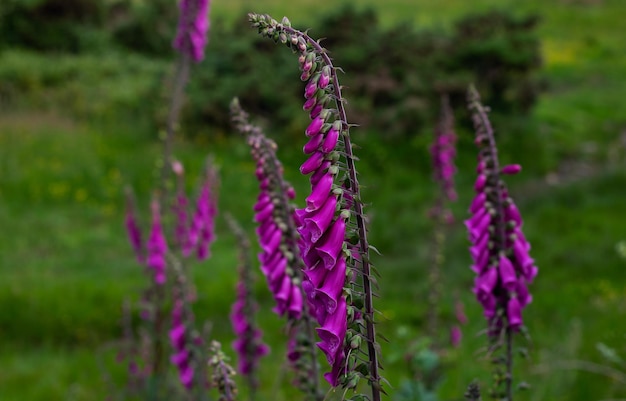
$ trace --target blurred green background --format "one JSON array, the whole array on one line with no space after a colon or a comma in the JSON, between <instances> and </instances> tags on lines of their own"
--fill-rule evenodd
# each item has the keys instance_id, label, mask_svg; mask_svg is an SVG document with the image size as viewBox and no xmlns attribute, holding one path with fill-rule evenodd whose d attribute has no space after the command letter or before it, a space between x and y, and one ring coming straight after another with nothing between
<instances>
[{"instance_id":1,"label":"blurred green background","mask_svg":"<svg viewBox=\"0 0 626 401\"><path fill-rule=\"evenodd\" d=\"M472 196L476 152L463 97L466 84L474 82L492 109L502 163L522 163L525 171L507 181L525 220L525 232L541 272L531 288L535 301L523 312L531 337L529 360L516 363L516 376L532 385L518 400L626 400L626 363L610 356L606 346L626 359L626 262L616 249L626 238L626 32L623 28L626 3L621 0L475 0L403 0L338 2L259 0L214 1L211 7L212 28L204 62L194 67L174 153L186 165L190 192L207 155L213 154L221 172L220 211L233 213L252 234L252 209L257 189L247 145L228 128L227 105L237 95L279 145L279 154L302 202L308 183L298 174L306 115L300 111L302 91L295 58L288 50L257 37L244 20L248 11L288 16L294 26L322 38L339 66L343 66L351 119L362 126L352 131L369 215L372 243L383 253L374 261L382 275L378 308L384 317L379 330L390 342L382 344L385 375L396 389L407 375L406 346L423 334L432 227L426 215L435 197L428 150L438 109L438 92L451 92L459 137L457 187L461 198L453 207L457 221L449 235L444 274L443 327L454 323L453 299L459 296L470 318L460 347L447 352L441 400L459 400L471 379L488 386L491 368L483 353L485 321L470 291L473 279L462 220ZM2 0L0 18L0 400L102 400L123 377L124 367L115 363L115 345L121 334L121 306L124 300L137 301L146 280L129 247L123 226L124 186L132 186L145 219L156 174L175 55L170 46L178 15L175 0ZM229 353L232 337L228 316L235 284L236 246L222 219L211 259L193 268L198 290L197 317L214 321L213 335ZM279 375L286 343L280 320L270 312L272 298L260 279L256 288L263 306L259 318L274 352L262 362L263 397L274 400L287 399L280 389L291 385ZM446 343L448 334L442 328L440 343Z\"/></svg>"}]
</instances>

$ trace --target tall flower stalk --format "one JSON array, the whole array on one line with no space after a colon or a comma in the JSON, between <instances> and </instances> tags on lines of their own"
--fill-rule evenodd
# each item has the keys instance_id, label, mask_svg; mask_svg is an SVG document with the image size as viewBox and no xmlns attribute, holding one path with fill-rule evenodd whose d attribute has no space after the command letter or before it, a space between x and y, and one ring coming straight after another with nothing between
<instances>
[{"instance_id":1,"label":"tall flower stalk","mask_svg":"<svg viewBox=\"0 0 626 401\"><path fill-rule=\"evenodd\" d=\"M246 136L251 149L251 153L256 162L256 176L259 182L260 193L254 207L255 213L255 220L258 224L257 232L262 251L259 255L261 270L265 276L276 303L275 313L287 317L291 339L288 357L296 370L296 385L306 395L306 399L314 401L324 399L319 387L318 373L319 369L315 354L313 328L309 306L303 301L304 297L302 288L304 264L300 255L299 242L299 235L296 228L295 209L291 203L295 196L294 188L283 178L283 168L276 154L277 147L274 141L266 137L260 128L249 123L247 114L235 98L231 104L231 114L234 125L239 132Z\"/></svg>"},{"instance_id":2,"label":"tall flower stalk","mask_svg":"<svg viewBox=\"0 0 626 401\"><path fill-rule=\"evenodd\" d=\"M502 357L493 360L504 365L504 373L499 369L496 373L496 387L493 391L495 397L509 401L513 400L512 353L512 335L523 326L522 309L531 302L532 298L527 287L538 273L534 261L529 255L530 245L522 231L522 218L501 177L505 174L517 174L522 168L518 165L500 166L493 128L488 118L488 109L480 103L479 93L471 86L468 92L468 100L476 132L475 142L479 149L477 173L479 173L474 186L476 195L470 207L471 218L465 221L472 244L470 251L473 261L472 270L477 274L473 290L484 309L484 314L487 319L492 353L504 348Z\"/></svg>"},{"instance_id":3,"label":"tall flower stalk","mask_svg":"<svg viewBox=\"0 0 626 401\"><path fill-rule=\"evenodd\" d=\"M256 374L259 359L269 353L269 347L261 341L262 331L255 325L255 315L258 308L252 290L254 283L252 268L250 243L246 234L232 216L227 215L228 223L237 240L240 250L240 264L238 269L239 279L236 289L236 300L232 307L230 316L233 329L237 338L232 345L239 357L238 370L240 374L246 377L248 383L249 397L251 401L255 399L255 394L258 387L258 380Z\"/></svg>"},{"instance_id":4,"label":"tall flower stalk","mask_svg":"<svg viewBox=\"0 0 626 401\"><path fill-rule=\"evenodd\" d=\"M372 267L363 207L349 132L349 127L336 68L324 48L306 33L293 29L286 17L280 23L266 15L249 14L249 20L261 35L282 43L298 54L302 81L306 82L304 92L305 102L303 108L310 113L311 122L305 131L309 140L302 150L309 156L299 169L303 175L310 175L311 193L306 199L306 208L297 211L301 238L301 253L305 266L303 286L320 327L316 331L322 340L316 344L325 354L332 370L323 376L333 386L340 385L347 389L356 389L360 378L366 378L371 386L372 400L379 401L382 391L374 320ZM361 351L361 343L367 344L367 351Z\"/></svg>"},{"instance_id":5,"label":"tall flower stalk","mask_svg":"<svg viewBox=\"0 0 626 401\"><path fill-rule=\"evenodd\" d=\"M433 178L439 187L433 208L431 210L430 215L434 224L434 241L432 249L432 259L429 270L427 334L432 338L436 338L437 334L439 315L439 305L441 301L441 272L445 259L444 252L446 233L446 226L453 221L452 211L447 207L450 202L456 201L457 197L454 182L454 176L456 169L454 162L456 154L456 135L454 131L454 119L447 94L441 94L441 111L439 120L434 133L434 139L430 149L433 171Z\"/></svg>"},{"instance_id":6,"label":"tall flower stalk","mask_svg":"<svg viewBox=\"0 0 626 401\"><path fill-rule=\"evenodd\" d=\"M204 59L204 49L206 45L208 36L210 0L180 0L179 5L180 12L177 33L173 43L174 49L178 51L180 55L177 62L166 126L166 132L163 144L163 155L160 182L162 194L162 203L167 199L170 167L172 163L172 145L183 101L183 95L184 89L189 79L190 61L198 63Z\"/></svg>"}]
</instances>

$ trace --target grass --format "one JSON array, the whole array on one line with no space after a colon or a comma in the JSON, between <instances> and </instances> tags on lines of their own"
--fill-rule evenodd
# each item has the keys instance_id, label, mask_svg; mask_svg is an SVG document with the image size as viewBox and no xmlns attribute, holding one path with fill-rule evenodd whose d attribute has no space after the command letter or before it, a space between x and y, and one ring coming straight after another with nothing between
<instances>
[{"instance_id":1,"label":"grass","mask_svg":"<svg viewBox=\"0 0 626 401\"><path fill-rule=\"evenodd\" d=\"M145 279L126 242L122 224L124 185L133 185L144 216L147 211L160 150L142 119L114 118L107 104L130 105L138 94L155 94L149 83L168 67L142 59L129 60L132 69L118 75L124 57L112 56L107 77L92 74L100 60L87 56L69 57L59 65L47 65L44 57L3 53L0 73L24 69L17 83L36 93L42 77L54 76L54 70L76 69L76 80L65 86L75 109L96 107L84 112L97 118L86 120L64 115L55 104L31 97L20 104L19 92L13 92L20 110L0 113L0 365L0 400L101 400L108 388L95 355L101 352L116 381L123 375L107 347L120 336L120 306L125 299L137 299ZM518 363L519 376L534 387L519 399L536 400L593 400L626 398L626 386L602 375L580 370L563 370L561 362L574 359L605 363L595 346L599 341L616 348L623 355L626 307L625 263L615 251L615 244L626 239L626 219L623 214L626 152L618 137L626 127L625 82L622 78L626 57L621 47L626 35L620 28L626 4L617 0L585 6L575 1L544 2L480 1L410 2L393 0L383 3L362 0L358 3L378 7L383 24L408 19L423 26L448 26L456 16L495 5L540 13L545 68L542 72L549 85L532 115L541 143L532 144L534 138L508 138L501 156L505 163L523 160L526 166L542 154L565 184L551 185L539 174L523 174L508 181L525 221L525 231L533 246L532 254L541 270L531 290L536 298L524 313L533 339L530 361ZM425 135L401 149L390 148L355 131L362 161L358 164L372 221L371 240L384 255L374 260L382 275L379 308L385 318L379 330L391 341L383 345L385 374L395 387L406 374L404 359L407 343L422 333L424 280L429 253L430 225L425 218L431 195ZM487 386L491 368L478 351L484 344L484 320L469 291L473 277L468 268L467 242L461 223L470 199L475 156L466 132L460 144L458 185L461 199L453 208L459 221L449 236L446 282L464 301L469 318L461 348L449 352L442 399L459 399L469 381L477 377ZM193 143L179 142L176 154L186 163L190 189L209 150L223 170L219 209L232 212L251 230L251 208L256 191L247 146L232 138L199 135ZM220 220L212 259L193 268L199 295L197 318L212 318L215 334L227 351L231 336L227 318L232 298L236 260L234 240ZM280 320L270 313L271 297L260 279L256 286L263 306L260 319L273 352L263 365L263 396L267 399L288 399L275 391L286 386L277 379L285 346ZM253 3L239 0L214 4L214 16L233 19L242 8L288 15L298 27L323 11L315 1ZM301 155L283 143L279 152L285 163L288 178L294 183L302 201L307 184L294 172ZM591 173L568 181L564 162L593 165ZM444 322L453 323L452 293L442 308ZM108 98L90 103L100 95Z\"/></svg>"}]
</instances>

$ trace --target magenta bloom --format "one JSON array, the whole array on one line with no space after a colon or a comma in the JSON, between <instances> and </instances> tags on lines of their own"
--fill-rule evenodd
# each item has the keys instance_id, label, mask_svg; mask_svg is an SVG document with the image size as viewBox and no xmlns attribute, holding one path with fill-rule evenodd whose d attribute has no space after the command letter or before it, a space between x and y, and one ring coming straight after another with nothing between
<instances>
[{"instance_id":1,"label":"magenta bloom","mask_svg":"<svg viewBox=\"0 0 626 401\"><path fill-rule=\"evenodd\" d=\"M152 210L153 216L151 232L147 244L147 266L154 270L154 279L156 283L160 285L164 284L166 280L166 276L165 272L166 268L166 261L165 256L167 252L167 245L160 219L160 213L158 204L155 200L152 205Z\"/></svg>"},{"instance_id":2,"label":"magenta bloom","mask_svg":"<svg viewBox=\"0 0 626 401\"><path fill-rule=\"evenodd\" d=\"M439 183L447 201L455 201L457 198L454 182L454 176L456 169L454 162L456 155L456 135L453 129L453 117L448 102L443 101L440 121L435 131L435 137L430 149L435 181Z\"/></svg>"},{"instance_id":3,"label":"magenta bloom","mask_svg":"<svg viewBox=\"0 0 626 401\"><path fill-rule=\"evenodd\" d=\"M269 347L262 342L262 331L253 325L253 315L257 307L247 286L243 279L237 285L237 299L232 307L230 316L233 329L237 338L233 344L233 348L239 354L238 371L243 375L248 375L255 371L258 364L258 359L269 353Z\"/></svg>"},{"instance_id":4,"label":"magenta bloom","mask_svg":"<svg viewBox=\"0 0 626 401\"><path fill-rule=\"evenodd\" d=\"M207 42L207 37L209 26L209 15L210 0L180 0L179 5L180 13L177 33L173 43L174 48L192 59L196 62L200 62L204 57L204 49Z\"/></svg>"},{"instance_id":5,"label":"magenta bloom","mask_svg":"<svg viewBox=\"0 0 626 401\"><path fill-rule=\"evenodd\" d=\"M179 374L179 379L185 388L190 389L193 387L193 383L194 371L191 362L191 356L187 346L187 331L183 317L184 311L184 305L182 300L178 299L174 302L172 313L172 327L169 333L170 340L175 353L171 357L171 362L178 368Z\"/></svg>"},{"instance_id":6,"label":"magenta bloom","mask_svg":"<svg viewBox=\"0 0 626 401\"><path fill-rule=\"evenodd\" d=\"M485 111L478 99L469 106L474 109L473 119L477 131L476 140L480 150L478 160L477 177L474 187L476 194L469 210L472 215L465 223L472 243L470 250L473 261L472 269L477 273L473 291L484 309L484 313L490 324L490 334L497 335L497 328L508 327L513 330L517 330L523 325L522 310L532 299L527 288L537 274L537 269L529 253L530 245L522 232L523 221L520 213L510 196L501 175L518 173L522 167L518 165L511 165L500 168L494 136Z\"/></svg>"},{"instance_id":7,"label":"magenta bloom","mask_svg":"<svg viewBox=\"0 0 626 401\"><path fill-rule=\"evenodd\" d=\"M210 245L215 241L215 217L217 213L216 198L212 190L212 183L215 174L211 171L208 178L203 185L197 201L196 210L192 218L191 223L187 232L187 237L183 247L183 256L190 256L195 249L198 260L204 260L210 256Z\"/></svg>"},{"instance_id":8,"label":"magenta bloom","mask_svg":"<svg viewBox=\"0 0 626 401\"><path fill-rule=\"evenodd\" d=\"M125 224L130 243L132 247L135 252L138 262L143 264L145 261L142 236L141 231L137 223L133 210L128 209L126 213L125 220Z\"/></svg>"},{"instance_id":9,"label":"magenta bloom","mask_svg":"<svg viewBox=\"0 0 626 401\"><path fill-rule=\"evenodd\" d=\"M262 251L258 256L261 265L260 269L265 276L276 303L274 310L280 316L286 315L290 319L300 319L304 310L302 290L299 284L301 271L297 256L299 252L297 245L297 232L289 227L295 227L294 214L288 200L295 197L295 190L283 179L282 167L275 154L275 144L260 133L249 136L248 141L257 164L255 173L259 183L260 193L254 206L255 215L254 219L258 224L256 231Z\"/></svg>"}]
</instances>

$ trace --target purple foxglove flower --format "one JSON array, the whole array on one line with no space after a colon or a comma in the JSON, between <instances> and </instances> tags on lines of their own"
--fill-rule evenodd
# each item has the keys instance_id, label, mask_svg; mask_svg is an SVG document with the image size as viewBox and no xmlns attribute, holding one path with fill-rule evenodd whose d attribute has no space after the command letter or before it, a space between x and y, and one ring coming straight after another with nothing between
<instances>
[{"instance_id":1,"label":"purple foxglove flower","mask_svg":"<svg viewBox=\"0 0 626 401\"><path fill-rule=\"evenodd\" d=\"M324 118L322 117L323 113L319 113L321 114L319 115L313 119L305 131L306 136L311 137L319 134L322 127L324 123Z\"/></svg>"},{"instance_id":2,"label":"purple foxglove flower","mask_svg":"<svg viewBox=\"0 0 626 401\"><path fill-rule=\"evenodd\" d=\"M499 273L502 286L506 289L510 291L514 291L517 286L517 279L513 265L509 259L505 256L501 254L499 262Z\"/></svg>"},{"instance_id":3,"label":"purple foxglove flower","mask_svg":"<svg viewBox=\"0 0 626 401\"><path fill-rule=\"evenodd\" d=\"M487 198L486 193L482 192L478 194L477 195L473 200L469 210L472 213L477 213L480 209L485 209L485 202Z\"/></svg>"},{"instance_id":4,"label":"purple foxglove flower","mask_svg":"<svg viewBox=\"0 0 626 401\"><path fill-rule=\"evenodd\" d=\"M339 130L335 129L335 128L334 124L332 128L329 130L325 136L324 141L322 145L322 151L328 153L332 151L333 150L337 144L339 136Z\"/></svg>"},{"instance_id":5,"label":"purple foxglove flower","mask_svg":"<svg viewBox=\"0 0 626 401\"><path fill-rule=\"evenodd\" d=\"M266 207L267 205L271 203L271 198L268 193L264 192L263 192L259 195L257 203L253 206L254 211L259 211Z\"/></svg>"},{"instance_id":6,"label":"purple foxglove flower","mask_svg":"<svg viewBox=\"0 0 626 401\"><path fill-rule=\"evenodd\" d=\"M518 282L515 290L516 294L516 298L517 298L519 303L522 308L532 302L532 296L529 292L525 281L522 277Z\"/></svg>"},{"instance_id":7,"label":"purple foxglove flower","mask_svg":"<svg viewBox=\"0 0 626 401\"><path fill-rule=\"evenodd\" d=\"M169 332L169 335L174 352L174 353L171 357L171 362L178 367L179 374L179 378L182 384L189 390L193 385L193 378L194 374L193 369L190 364L191 356L187 348L187 340L185 322L183 318L184 306L182 299L176 299L172 311L172 328Z\"/></svg>"},{"instance_id":8,"label":"purple foxglove flower","mask_svg":"<svg viewBox=\"0 0 626 401\"><path fill-rule=\"evenodd\" d=\"M342 348L347 328L347 305L346 300L342 295L338 301L335 313L328 315L321 328L317 328L316 330L322 341L316 344L326 355L328 361L332 366L336 361L336 352Z\"/></svg>"},{"instance_id":9,"label":"purple foxglove flower","mask_svg":"<svg viewBox=\"0 0 626 401\"><path fill-rule=\"evenodd\" d=\"M477 294L490 294L495 287L497 283L498 276L497 269L491 267L485 272L479 276L475 280L475 287L477 291Z\"/></svg>"},{"instance_id":10,"label":"purple foxglove flower","mask_svg":"<svg viewBox=\"0 0 626 401\"><path fill-rule=\"evenodd\" d=\"M143 253L143 244L141 231L134 216L133 212L129 210L126 213L125 220L125 224L130 242L133 249L135 251L136 257L139 263L144 263L145 261Z\"/></svg>"},{"instance_id":11,"label":"purple foxglove flower","mask_svg":"<svg viewBox=\"0 0 626 401\"><path fill-rule=\"evenodd\" d=\"M514 330L518 330L522 326L523 322L521 314L521 307L519 302L516 297L512 297L508 300L507 309L507 317L510 327Z\"/></svg>"},{"instance_id":12,"label":"purple foxglove flower","mask_svg":"<svg viewBox=\"0 0 626 401\"><path fill-rule=\"evenodd\" d=\"M331 372L328 372L323 375L325 379L331 386L336 387L339 385L339 378L345 371L345 356L342 349L338 349L334 359L334 363L332 366Z\"/></svg>"},{"instance_id":13,"label":"purple foxglove flower","mask_svg":"<svg viewBox=\"0 0 626 401\"><path fill-rule=\"evenodd\" d=\"M209 25L208 15L210 2L209 0L181 0L179 4L180 12L178 31L173 43L175 49L188 56L196 62L200 62L204 57L204 48L206 44Z\"/></svg>"},{"instance_id":14,"label":"purple foxglove flower","mask_svg":"<svg viewBox=\"0 0 626 401\"><path fill-rule=\"evenodd\" d=\"M305 87L305 95L304 95L306 99L312 98L315 94L318 88L317 87L317 82L313 79L309 81Z\"/></svg>"},{"instance_id":15,"label":"purple foxglove flower","mask_svg":"<svg viewBox=\"0 0 626 401\"><path fill-rule=\"evenodd\" d=\"M487 179L486 175L482 174L480 174L477 179L475 183L474 188L476 192L481 192L485 187L487 180Z\"/></svg>"},{"instance_id":16,"label":"purple foxglove flower","mask_svg":"<svg viewBox=\"0 0 626 401\"><path fill-rule=\"evenodd\" d=\"M332 188L333 180L333 176L328 173L321 178L319 182L315 184L310 195L306 199L306 204L307 206L305 210L308 212L314 211L322 207L329 196Z\"/></svg>"},{"instance_id":17,"label":"purple foxglove flower","mask_svg":"<svg viewBox=\"0 0 626 401\"><path fill-rule=\"evenodd\" d=\"M165 271L166 267L166 263L165 256L167 252L167 246L160 220L159 209L158 203L153 202L152 208L153 210L153 218L151 231L147 246L147 266L154 270L154 279L157 284L161 285L165 283L166 279Z\"/></svg>"},{"instance_id":18,"label":"purple foxglove flower","mask_svg":"<svg viewBox=\"0 0 626 401\"><path fill-rule=\"evenodd\" d=\"M324 139L325 138L321 135L318 135L311 137L309 141L304 145L303 149L303 153L308 154L310 154L314 152L319 149Z\"/></svg>"},{"instance_id":19,"label":"purple foxglove flower","mask_svg":"<svg viewBox=\"0 0 626 401\"><path fill-rule=\"evenodd\" d=\"M258 222L259 223L263 222L269 218L274 210L274 204L270 202L266 204L264 208L260 210L255 214L254 221Z\"/></svg>"},{"instance_id":20,"label":"purple foxglove flower","mask_svg":"<svg viewBox=\"0 0 626 401\"><path fill-rule=\"evenodd\" d=\"M313 212L308 216L304 218L304 223L311 234L311 242L315 244L328 228L334 216L337 203L337 199L333 196L329 196L323 206L318 210Z\"/></svg>"},{"instance_id":21,"label":"purple foxglove flower","mask_svg":"<svg viewBox=\"0 0 626 401\"><path fill-rule=\"evenodd\" d=\"M322 178L324 178L327 172L327 171L331 164L331 162L327 160L325 160L311 176L310 178L310 182L313 188Z\"/></svg>"},{"instance_id":22,"label":"purple foxglove flower","mask_svg":"<svg viewBox=\"0 0 626 401\"><path fill-rule=\"evenodd\" d=\"M303 106L303 110L315 110L315 106L317 105L317 99L314 97L307 99ZM319 105L320 107L322 106L320 105ZM320 111L321 113L321 108Z\"/></svg>"},{"instance_id":23,"label":"purple foxglove flower","mask_svg":"<svg viewBox=\"0 0 626 401\"><path fill-rule=\"evenodd\" d=\"M506 207L505 211L505 215L507 220L511 220L515 222L517 227L521 227L523 223L522 220L521 216L518 209L517 208L514 203L511 202L508 207Z\"/></svg>"},{"instance_id":24,"label":"purple foxglove flower","mask_svg":"<svg viewBox=\"0 0 626 401\"><path fill-rule=\"evenodd\" d=\"M300 172L305 175L315 171L320 167L323 161L325 156L323 152L316 151L302 164L300 168Z\"/></svg>"},{"instance_id":25,"label":"purple foxglove flower","mask_svg":"<svg viewBox=\"0 0 626 401\"><path fill-rule=\"evenodd\" d=\"M339 217L333 224L331 228L324 234L315 247L322 260L323 264L326 269L332 269L336 264L342 249L344 241L346 228L345 220L343 218Z\"/></svg>"},{"instance_id":26,"label":"purple foxglove flower","mask_svg":"<svg viewBox=\"0 0 626 401\"><path fill-rule=\"evenodd\" d=\"M282 238L282 234L280 230L281 229L275 229L269 236L263 246L264 251L270 254L274 252L279 246Z\"/></svg>"},{"instance_id":27,"label":"purple foxglove flower","mask_svg":"<svg viewBox=\"0 0 626 401\"><path fill-rule=\"evenodd\" d=\"M325 309L328 314L333 314L337 307L337 301L341 295L346 277L346 262L344 258L339 258L334 269L331 270L325 277L323 285L315 291L315 296L316 302L319 302Z\"/></svg>"},{"instance_id":28,"label":"purple foxglove flower","mask_svg":"<svg viewBox=\"0 0 626 401\"><path fill-rule=\"evenodd\" d=\"M270 285L280 280L282 281L282 278L286 276L287 260L284 256L276 263L276 265L271 267L271 271L269 271L267 275Z\"/></svg>"},{"instance_id":29,"label":"purple foxglove flower","mask_svg":"<svg viewBox=\"0 0 626 401\"><path fill-rule=\"evenodd\" d=\"M513 175L518 174L521 170L522 169L521 165L517 164L514 164L505 166L501 169L501 174Z\"/></svg>"},{"instance_id":30,"label":"purple foxglove flower","mask_svg":"<svg viewBox=\"0 0 626 401\"><path fill-rule=\"evenodd\" d=\"M469 209L473 216L465 222L472 242L471 253L475 264L471 267L478 273L473 290L478 300L483 306L485 315L489 321L489 335L494 336L500 335L502 329L507 328L518 330L522 323L521 311L532 299L527 287L538 271L529 253L530 245L521 231L523 220L502 179L503 175L520 173L521 165L510 165L500 168L493 130L488 120L487 113L475 90L470 90L470 105L477 134L475 142L480 149L479 163L477 169L478 177L474 187L476 196ZM484 236L488 237L487 263L492 265L486 268L476 260L484 255L481 252L484 248ZM493 276L495 270L498 274L498 279L494 283Z\"/></svg>"},{"instance_id":31,"label":"purple foxglove flower","mask_svg":"<svg viewBox=\"0 0 626 401\"><path fill-rule=\"evenodd\" d=\"M304 270L304 273L311 285L315 288L319 288L323 284L326 277L329 273L329 271L321 266L310 269ZM314 298L316 293L313 293L310 298Z\"/></svg>"},{"instance_id":32,"label":"purple foxglove flower","mask_svg":"<svg viewBox=\"0 0 626 401\"><path fill-rule=\"evenodd\" d=\"M331 70L329 66L324 66L321 71L321 75L317 83L319 89L325 89L329 83L330 82Z\"/></svg>"},{"instance_id":33,"label":"purple foxglove flower","mask_svg":"<svg viewBox=\"0 0 626 401\"><path fill-rule=\"evenodd\" d=\"M287 307L287 312L291 319L300 319L302 315L303 307L302 291L299 286L294 284L291 288L291 295Z\"/></svg>"},{"instance_id":34,"label":"purple foxglove flower","mask_svg":"<svg viewBox=\"0 0 626 401\"><path fill-rule=\"evenodd\" d=\"M321 112L323 109L323 105L321 104L316 104L315 106L311 108L309 115L310 119L312 120L319 116Z\"/></svg>"}]
</instances>

